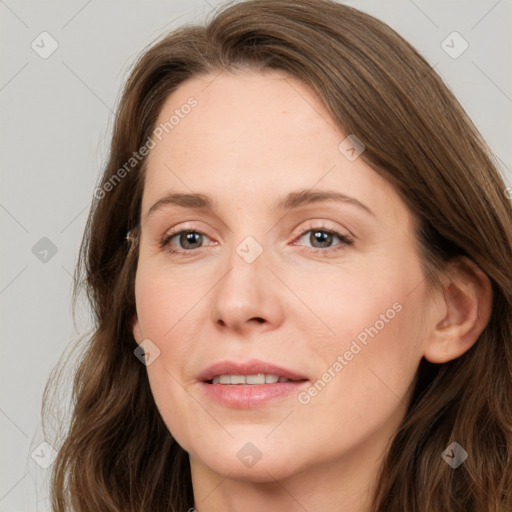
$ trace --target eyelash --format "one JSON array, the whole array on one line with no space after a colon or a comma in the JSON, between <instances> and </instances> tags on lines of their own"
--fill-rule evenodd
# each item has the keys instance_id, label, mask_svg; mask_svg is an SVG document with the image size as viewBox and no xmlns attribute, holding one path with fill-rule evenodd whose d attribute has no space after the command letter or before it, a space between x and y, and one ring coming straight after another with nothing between
<instances>
[{"instance_id":1,"label":"eyelash","mask_svg":"<svg viewBox=\"0 0 512 512\"><path fill-rule=\"evenodd\" d=\"M311 253L317 254L321 253L325 254L326 253L330 254L341 250L346 246L353 245L354 241L350 236L343 234L333 229L329 229L323 225L317 226L308 225L301 229L298 235L294 241L303 237L307 233L311 231L322 232L338 237L341 243L335 246L326 248L324 249L304 246L303 249ZM165 235L160 242L159 245L161 249L165 249L168 253L175 254L180 254L184 256L192 256L196 254L198 250L206 248L202 247L196 249L182 250L183 249L178 250L171 248L170 242L174 237L183 233L195 233L208 236L197 230L191 228L174 231Z\"/></svg>"}]
</instances>

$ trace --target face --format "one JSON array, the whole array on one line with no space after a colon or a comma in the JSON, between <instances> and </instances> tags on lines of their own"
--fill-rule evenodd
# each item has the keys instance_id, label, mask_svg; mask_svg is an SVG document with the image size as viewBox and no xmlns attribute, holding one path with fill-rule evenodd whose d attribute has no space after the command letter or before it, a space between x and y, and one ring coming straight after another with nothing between
<instances>
[{"instance_id":1,"label":"face","mask_svg":"<svg viewBox=\"0 0 512 512\"><path fill-rule=\"evenodd\" d=\"M141 210L140 252L136 277L137 316L132 327L138 344L145 340L151 358L146 367L155 402L172 435L190 455L191 465L233 477L258 481L288 477L324 463L346 467L363 456L374 462L403 417L422 352L429 304L410 212L392 187L354 152L318 97L303 83L275 72L240 71L191 79L169 96L161 112L157 126L174 116L171 129L160 131L150 152Z\"/></svg>"}]
</instances>

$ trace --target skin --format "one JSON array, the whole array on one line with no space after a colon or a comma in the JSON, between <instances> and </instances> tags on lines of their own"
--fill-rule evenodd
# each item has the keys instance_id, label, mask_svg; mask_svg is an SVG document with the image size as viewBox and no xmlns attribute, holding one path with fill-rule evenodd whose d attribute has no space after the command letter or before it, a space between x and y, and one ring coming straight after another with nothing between
<instances>
[{"instance_id":1,"label":"skin","mask_svg":"<svg viewBox=\"0 0 512 512\"><path fill-rule=\"evenodd\" d=\"M200 512L240 511L368 511L380 461L403 417L421 357L440 363L458 357L471 347L490 317L490 282L473 262L463 258L440 290L429 294L422 274L412 215L391 185L360 158L350 162L337 147L347 136L336 126L321 101L306 85L280 72L241 71L201 76L187 81L168 97L157 123L164 122L192 96L199 102L150 152L143 196L136 288L137 315L133 320L133 334L138 343L148 338L161 352L146 369L157 407L174 438L190 455L196 509ZM352 341L397 303L402 307L356 355L305 405L294 394L252 409L234 409L212 402L204 395L196 377L204 368L220 360L246 361L255 358L276 363L308 376L313 384L351 347ZM334 190L360 200L374 215L353 204L324 201L284 211L273 211L272 204L289 193L305 189ZM147 215L149 208L169 192L200 193L212 197L214 209L204 210L169 205ZM188 229L205 234L192 247L175 235L171 248L188 254L170 253L158 243L172 228ZM254 238L264 251L250 264L235 251L248 235ZM236 455L248 441L255 445L263 457L249 468ZM322 245L313 238L315 231L334 230L353 238L353 245L345 245L335 236ZM301 236L300 229L313 229Z\"/></svg>"}]
</instances>

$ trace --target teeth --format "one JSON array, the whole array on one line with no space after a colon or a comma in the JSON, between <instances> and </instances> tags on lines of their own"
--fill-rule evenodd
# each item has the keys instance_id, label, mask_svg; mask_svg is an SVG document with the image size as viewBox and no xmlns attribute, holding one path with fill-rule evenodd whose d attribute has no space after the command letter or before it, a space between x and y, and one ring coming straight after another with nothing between
<instances>
[{"instance_id":1,"label":"teeth","mask_svg":"<svg viewBox=\"0 0 512 512\"><path fill-rule=\"evenodd\" d=\"M222 375L213 377L212 382L213 384L217 384L237 385L241 384L256 385L281 382L291 382L291 380L287 378L276 375L266 374L259 373L255 375Z\"/></svg>"},{"instance_id":2,"label":"teeth","mask_svg":"<svg viewBox=\"0 0 512 512\"><path fill-rule=\"evenodd\" d=\"M243 383L252 384L250 385L259 384L264 384L266 379L265 374L261 374L254 375L250 375L245 377ZM234 383L232 379L231 383Z\"/></svg>"},{"instance_id":3,"label":"teeth","mask_svg":"<svg viewBox=\"0 0 512 512\"><path fill-rule=\"evenodd\" d=\"M245 384L246 380L245 376L241 375L231 375L230 380L231 381L230 384Z\"/></svg>"}]
</instances>

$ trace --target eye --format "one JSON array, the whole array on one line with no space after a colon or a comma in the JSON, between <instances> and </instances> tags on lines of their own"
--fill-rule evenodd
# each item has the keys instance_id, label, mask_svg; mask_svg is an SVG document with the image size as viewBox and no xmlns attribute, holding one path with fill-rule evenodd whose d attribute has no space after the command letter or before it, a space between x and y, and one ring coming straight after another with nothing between
<instances>
[{"instance_id":1,"label":"eye","mask_svg":"<svg viewBox=\"0 0 512 512\"><path fill-rule=\"evenodd\" d=\"M298 240L305 239L311 243L311 246L304 246L305 250L316 253L327 253L341 250L346 246L353 244L353 240L350 236L341 233L333 229L327 229L324 225L314 227L310 225L301 230ZM166 234L159 244L161 249L165 249L170 253L180 253L186 255L193 255L196 250L204 247L203 242L210 239L203 233L194 229L182 229ZM216 241L207 245L217 245ZM303 245L294 242L290 245ZM339 243L332 245L338 239Z\"/></svg>"},{"instance_id":2,"label":"eye","mask_svg":"<svg viewBox=\"0 0 512 512\"><path fill-rule=\"evenodd\" d=\"M206 235L196 230L188 229L180 230L166 234L160 243L160 248L166 248L170 253L185 252L189 252L202 247L202 243L205 238L208 239ZM178 249L174 249L173 239L176 239L178 244Z\"/></svg>"},{"instance_id":3,"label":"eye","mask_svg":"<svg viewBox=\"0 0 512 512\"><path fill-rule=\"evenodd\" d=\"M317 252L328 252L341 250L345 246L353 244L353 239L349 236L332 229L328 229L324 226L316 226L318 227L306 226L301 232L299 239L300 240L304 238L311 243L311 246L305 246L308 251ZM342 242L333 246L332 244L336 238ZM295 241L292 245L296 245Z\"/></svg>"}]
</instances>

